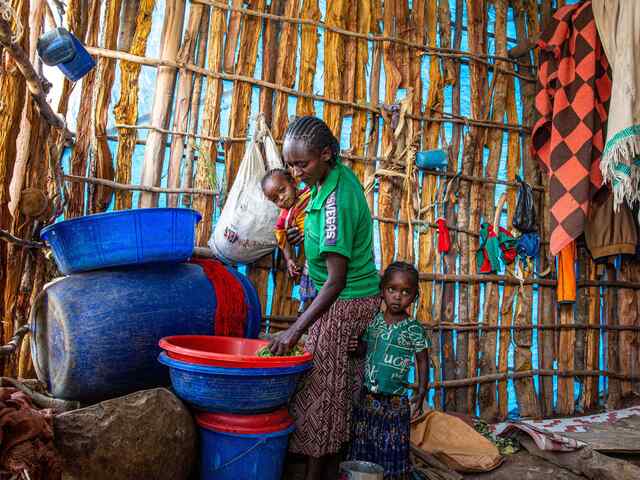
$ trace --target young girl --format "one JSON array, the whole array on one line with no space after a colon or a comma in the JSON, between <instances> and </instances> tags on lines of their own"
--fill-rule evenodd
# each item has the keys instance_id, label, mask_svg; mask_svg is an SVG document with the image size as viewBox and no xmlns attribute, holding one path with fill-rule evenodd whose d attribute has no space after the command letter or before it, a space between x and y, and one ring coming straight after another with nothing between
<instances>
[{"instance_id":1,"label":"young girl","mask_svg":"<svg viewBox=\"0 0 640 480\"><path fill-rule=\"evenodd\" d=\"M409 456L410 448L410 423L412 416L417 416L422 409L425 398L428 377L427 350L429 345L422 325L408 314L408 309L418 296L418 273L414 266L404 262L394 262L386 269L381 280L383 311L379 312L360 339L352 338L349 343L349 350L358 356L366 353L364 386L360 401L354 408L353 421L353 436L350 456L352 460L368 461L381 465L385 471L384 480L404 480L410 478L411 468ZM416 357L418 390L409 400L406 386L408 373Z\"/></svg>"},{"instance_id":2,"label":"young girl","mask_svg":"<svg viewBox=\"0 0 640 480\"><path fill-rule=\"evenodd\" d=\"M274 231L279 247L283 254L288 273L294 279L300 279L300 303L301 309L315 297L317 293L316 289L309 277L306 266L301 268L291 245L287 240L286 231L292 227L296 227L304 233L305 210L310 200L310 191L307 186L302 190L297 190L295 180L289 171L284 169L272 169L262 178L261 185L264 193L267 198L281 209L281 213L275 224Z\"/></svg>"}]
</instances>

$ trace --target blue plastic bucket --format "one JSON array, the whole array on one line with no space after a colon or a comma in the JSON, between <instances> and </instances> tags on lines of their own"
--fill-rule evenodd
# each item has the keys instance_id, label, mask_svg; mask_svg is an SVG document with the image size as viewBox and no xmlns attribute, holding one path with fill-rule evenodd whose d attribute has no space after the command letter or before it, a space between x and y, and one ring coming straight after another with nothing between
<instances>
[{"instance_id":1,"label":"blue plastic bucket","mask_svg":"<svg viewBox=\"0 0 640 480\"><path fill-rule=\"evenodd\" d=\"M169 366L172 385L177 395L186 402L199 409L207 412L248 413L268 412L287 404L295 390L299 377L312 366L312 362L290 367L248 368L234 368L213 366L190 363L173 359L163 352L159 357L159 361L165 365Z\"/></svg>"},{"instance_id":2,"label":"blue plastic bucket","mask_svg":"<svg viewBox=\"0 0 640 480\"><path fill-rule=\"evenodd\" d=\"M260 415L202 414L196 415L196 420L200 428L201 438L201 480L281 480L289 435L294 429L293 421L285 408L272 413Z\"/></svg>"},{"instance_id":3,"label":"blue plastic bucket","mask_svg":"<svg viewBox=\"0 0 640 480\"><path fill-rule=\"evenodd\" d=\"M89 215L59 222L44 228L41 233L41 237L51 247L56 264L62 273L66 275L73 273L121 266L154 263L173 263L184 262L192 256L195 243L195 227L202 217L196 210L177 208L150 208L119 211Z\"/></svg>"}]
</instances>

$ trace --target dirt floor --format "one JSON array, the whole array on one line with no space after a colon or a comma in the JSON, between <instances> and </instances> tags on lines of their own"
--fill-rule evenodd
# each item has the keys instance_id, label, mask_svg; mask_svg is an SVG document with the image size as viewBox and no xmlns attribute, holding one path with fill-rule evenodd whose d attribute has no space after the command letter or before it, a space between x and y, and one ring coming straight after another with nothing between
<instances>
[{"instance_id":1,"label":"dirt floor","mask_svg":"<svg viewBox=\"0 0 640 480\"><path fill-rule=\"evenodd\" d=\"M506 458L502 465L492 472L480 474L473 474L463 475L464 479L475 480L540 480L544 479L557 480L584 480L586 477L574 474L568 471L555 466L548 462L533 456L525 452L519 452ZM297 458L288 458L286 470L282 480L304 480L304 464Z\"/></svg>"}]
</instances>

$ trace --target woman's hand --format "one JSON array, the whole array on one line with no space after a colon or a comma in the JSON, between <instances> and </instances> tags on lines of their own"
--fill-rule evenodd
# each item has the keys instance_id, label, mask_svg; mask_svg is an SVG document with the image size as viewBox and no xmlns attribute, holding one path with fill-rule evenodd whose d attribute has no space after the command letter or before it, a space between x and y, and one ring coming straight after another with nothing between
<instances>
[{"instance_id":1,"label":"woman's hand","mask_svg":"<svg viewBox=\"0 0 640 480\"><path fill-rule=\"evenodd\" d=\"M291 351L297 344L302 336L302 332L299 331L295 325L293 325L280 334L269 343L268 347L272 354L276 356L284 355Z\"/></svg>"},{"instance_id":2,"label":"woman's hand","mask_svg":"<svg viewBox=\"0 0 640 480\"><path fill-rule=\"evenodd\" d=\"M420 416L424 412L424 407L426 392L422 391L422 392L418 391L415 395L412 396L410 400L411 410L411 419L413 420Z\"/></svg>"},{"instance_id":3,"label":"woman's hand","mask_svg":"<svg viewBox=\"0 0 640 480\"><path fill-rule=\"evenodd\" d=\"M304 236L300 230L296 227L292 227L288 229L287 229L286 233L287 237L287 240L290 245L296 245L300 244L303 240Z\"/></svg>"}]
</instances>

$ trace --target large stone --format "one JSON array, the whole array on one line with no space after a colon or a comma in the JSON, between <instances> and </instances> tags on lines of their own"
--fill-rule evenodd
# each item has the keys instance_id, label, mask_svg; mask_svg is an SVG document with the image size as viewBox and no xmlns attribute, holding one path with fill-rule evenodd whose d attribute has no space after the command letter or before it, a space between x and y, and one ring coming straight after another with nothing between
<instances>
[{"instance_id":1,"label":"large stone","mask_svg":"<svg viewBox=\"0 0 640 480\"><path fill-rule=\"evenodd\" d=\"M65 479L72 480L187 480L196 462L197 448L197 433L193 419L188 410L176 396L166 389L159 388L137 392L123 397L102 402L92 406L60 414L54 417L55 443L61 454L65 465Z\"/></svg>"}]
</instances>

